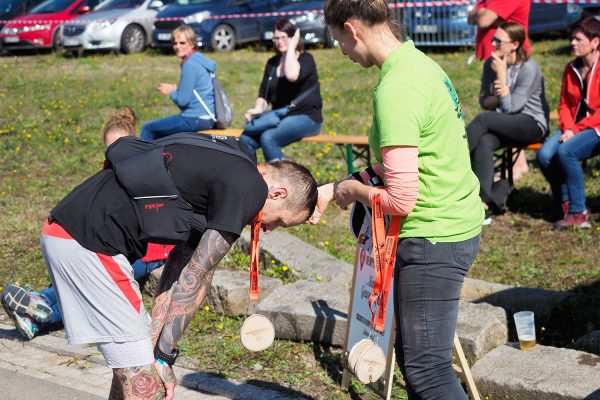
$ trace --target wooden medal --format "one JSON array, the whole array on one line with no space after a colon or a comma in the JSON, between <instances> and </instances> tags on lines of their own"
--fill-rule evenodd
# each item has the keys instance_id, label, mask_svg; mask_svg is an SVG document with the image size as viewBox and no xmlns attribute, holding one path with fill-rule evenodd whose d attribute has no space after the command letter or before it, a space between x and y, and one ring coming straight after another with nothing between
<instances>
[{"instance_id":1,"label":"wooden medal","mask_svg":"<svg viewBox=\"0 0 600 400\"><path fill-rule=\"evenodd\" d=\"M244 322L241 328L240 335L240 339L243 346L250 351L256 352L264 350L271 346L275 337L275 331L273 325L269 319L263 315L259 314L251 314Z\"/></svg>"}]
</instances>

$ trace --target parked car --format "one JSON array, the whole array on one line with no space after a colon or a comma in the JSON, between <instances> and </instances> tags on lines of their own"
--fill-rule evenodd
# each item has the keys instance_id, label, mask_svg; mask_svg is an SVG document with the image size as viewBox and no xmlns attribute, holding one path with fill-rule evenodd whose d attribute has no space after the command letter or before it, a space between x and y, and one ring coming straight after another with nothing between
<instances>
[{"instance_id":1,"label":"parked car","mask_svg":"<svg viewBox=\"0 0 600 400\"><path fill-rule=\"evenodd\" d=\"M414 7L403 9L401 20L407 35L419 46L467 46L474 45L475 41L476 27L467 23L468 12L473 9L475 3L470 5ZM529 34L538 34L553 31L565 31L585 13L597 14L600 7L599 3L581 4L548 4L532 3L529 18Z\"/></svg>"},{"instance_id":2,"label":"parked car","mask_svg":"<svg viewBox=\"0 0 600 400\"><path fill-rule=\"evenodd\" d=\"M60 44L60 28L61 23L68 21L79 15L87 13L98 4L99 0L47 0L31 10L31 12L11 20L4 26L0 32L0 38L3 48L8 51L26 49L57 49Z\"/></svg>"},{"instance_id":3,"label":"parked car","mask_svg":"<svg viewBox=\"0 0 600 400\"><path fill-rule=\"evenodd\" d=\"M177 0L156 15L157 20L154 24L152 46L161 49L171 49L171 32L181 24L186 24L192 27L196 34L199 46L219 51L229 51L235 48L239 43L258 42L265 28L265 23L270 19L258 16L237 18L236 14L246 14L272 12L285 1L280 0Z\"/></svg>"},{"instance_id":4,"label":"parked car","mask_svg":"<svg viewBox=\"0 0 600 400\"><path fill-rule=\"evenodd\" d=\"M62 26L61 44L66 51L77 52L87 50L114 50L129 53L142 52L151 42L153 21L160 8L164 7L164 0L109 0L100 4L94 12L78 17Z\"/></svg>"},{"instance_id":5,"label":"parked car","mask_svg":"<svg viewBox=\"0 0 600 400\"><path fill-rule=\"evenodd\" d=\"M283 18L287 18L296 26L300 29L302 41L306 44L311 45L320 44L326 47L332 47L337 45L337 43L330 34L324 22L322 13L324 1L306 0L290 0L290 4L283 6L277 10L281 12L306 12L298 15L294 15L271 17L267 29L263 33L263 40L269 42L273 39L273 27L278 19Z\"/></svg>"},{"instance_id":6,"label":"parked car","mask_svg":"<svg viewBox=\"0 0 600 400\"><path fill-rule=\"evenodd\" d=\"M0 30L4 25L6 23L1 21L7 21L16 17L23 14L28 13L31 9L40 4L43 0L0 0Z\"/></svg>"}]
</instances>

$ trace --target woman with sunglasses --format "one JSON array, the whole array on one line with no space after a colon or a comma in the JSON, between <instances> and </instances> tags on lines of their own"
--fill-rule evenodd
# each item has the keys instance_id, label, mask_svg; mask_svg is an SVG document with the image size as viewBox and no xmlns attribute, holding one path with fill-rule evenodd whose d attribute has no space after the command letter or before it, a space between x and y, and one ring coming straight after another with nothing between
<instances>
[{"instance_id":1,"label":"woman with sunglasses","mask_svg":"<svg viewBox=\"0 0 600 400\"><path fill-rule=\"evenodd\" d=\"M591 227L586 207L584 177L580 161L600 153L600 69L598 62L600 55L600 21L592 17L587 17L575 23L571 28L571 40L572 54L576 57L564 69L560 102L558 107L559 121L559 129L552 134L537 153L537 160L544 175L550 184L554 198L561 207L561 219L555 223L555 228L587 228Z\"/></svg>"},{"instance_id":2,"label":"woman with sunglasses","mask_svg":"<svg viewBox=\"0 0 600 400\"><path fill-rule=\"evenodd\" d=\"M486 210L485 224L491 223L491 214L502 212L510 190L508 183L503 180L494 182L494 151L502 147L521 147L541 141L547 132L549 111L545 96L542 72L537 62L529 57L523 45L526 38L526 32L520 24L513 22L506 22L499 26L492 39L494 50L491 57L484 63L480 94L480 104L486 111L478 115L467 127L467 133L472 167L480 182L480 196Z\"/></svg>"},{"instance_id":3,"label":"woman with sunglasses","mask_svg":"<svg viewBox=\"0 0 600 400\"><path fill-rule=\"evenodd\" d=\"M172 40L175 53L181 60L181 74L179 84L161 83L158 88L160 93L170 98L181 110L180 114L152 121L142 126L140 137L145 140L153 140L181 132L193 132L212 128L214 124L215 105L214 100L214 91L211 74L215 72L217 63L197 51L197 42L195 33L190 26L181 25L172 32Z\"/></svg>"},{"instance_id":4,"label":"woman with sunglasses","mask_svg":"<svg viewBox=\"0 0 600 400\"><path fill-rule=\"evenodd\" d=\"M239 140L254 154L258 148L262 148L266 162L285 159L282 148L305 137L319 133L323 119L322 114L322 101L316 64L312 55L305 51L300 38L300 31L289 20L281 19L275 24L273 41L277 54L268 60L254 107L246 112L245 117L247 124ZM270 103L275 111L278 117L267 124L259 122L257 117L266 112Z\"/></svg>"}]
</instances>

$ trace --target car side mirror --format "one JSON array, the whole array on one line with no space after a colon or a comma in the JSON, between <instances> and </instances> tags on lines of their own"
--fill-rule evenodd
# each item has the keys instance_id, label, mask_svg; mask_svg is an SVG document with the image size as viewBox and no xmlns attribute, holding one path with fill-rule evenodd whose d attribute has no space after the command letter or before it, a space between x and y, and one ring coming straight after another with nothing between
<instances>
[{"instance_id":1,"label":"car side mirror","mask_svg":"<svg viewBox=\"0 0 600 400\"><path fill-rule=\"evenodd\" d=\"M154 0L150 2L148 6L149 9L157 9L163 6L165 4L160 0Z\"/></svg>"},{"instance_id":2,"label":"car side mirror","mask_svg":"<svg viewBox=\"0 0 600 400\"><path fill-rule=\"evenodd\" d=\"M83 5L77 9L77 12L80 14L84 14L90 11L91 10L90 6L86 5Z\"/></svg>"}]
</instances>

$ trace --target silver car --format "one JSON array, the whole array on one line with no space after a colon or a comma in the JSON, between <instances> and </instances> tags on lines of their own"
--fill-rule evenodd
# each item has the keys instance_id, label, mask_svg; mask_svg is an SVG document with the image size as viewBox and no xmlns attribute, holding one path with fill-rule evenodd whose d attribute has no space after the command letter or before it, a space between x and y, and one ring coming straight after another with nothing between
<instances>
[{"instance_id":1,"label":"silver car","mask_svg":"<svg viewBox=\"0 0 600 400\"><path fill-rule=\"evenodd\" d=\"M87 50L114 50L129 53L141 52L151 43L153 20L159 10L168 0L109 0L100 4L95 11L69 21L62 26L61 45L66 52L81 52Z\"/></svg>"}]
</instances>

